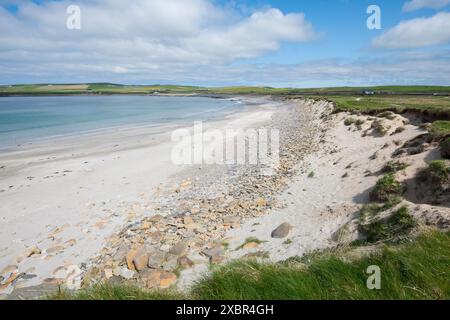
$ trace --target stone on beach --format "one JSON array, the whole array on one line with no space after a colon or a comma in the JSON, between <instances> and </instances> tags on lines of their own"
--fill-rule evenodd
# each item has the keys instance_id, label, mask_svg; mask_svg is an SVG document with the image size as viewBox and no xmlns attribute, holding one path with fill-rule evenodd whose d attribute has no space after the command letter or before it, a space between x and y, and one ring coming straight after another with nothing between
<instances>
[{"instance_id":1,"label":"stone on beach","mask_svg":"<svg viewBox=\"0 0 450 320\"><path fill-rule=\"evenodd\" d=\"M180 242L176 244L169 250L169 253L176 256L180 256L184 254L187 248L185 243L181 242Z\"/></svg>"},{"instance_id":2,"label":"stone on beach","mask_svg":"<svg viewBox=\"0 0 450 320\"><path fill-rule=\"evenodd\" d=\"M34 246L30 248L26 255L29 258L33 256L34 255L39 255L41 254L41 250L36 246Z\"/></svg>"},{"instance_id":3,"label":"stone on beach","mask_svg":"<svg viewBox=\"0 0 450 320\"><path fill-rule=\"evenodd\" d=\"M186 256L182 256L178 258L178 265L185 269L190 268L194 266L194 262Z\"/></svg>"},{"instance_id":4,"label":"stone on beach","mask_svg":"<svg viewBox=\"0 0 450 320\"><path fill-rule=\"evenodd\" d=\"M145 250L146 249L140 249L135 255L133 258L133 265L134 267L138 272L141 271L146 268L148 263L149 255Z\"/></svg>"},{"instance_id":5,"label":"stone on beach","mask_svg":"<svg viewBox=\"0 0 450 320\"><path fill-rule=\"evenodd\" d=\"M104 270L105 278L108 279L112 278L114 276L113 271L112 269L108 268Z\"/></svg>"},{"instance_id":6,"label":"stone on beach","mask_svg":"<svg viewBox=\"0 0 450 320\"><path fill-rule=\"evenodd\" d=\"M137 253L137 250L133 249L130 249L126 255L126 262L128 269L133 270L135 269L134 265L133 260Z\"/></svg>"},{"instance_id":7,"label":"stone on beach","mask_svg":"<svg viewBox=\"0 0 450 320\"><path fill-rule=\"evenodd\" d=\"M215 247L208 249L203 250L202 253L208 257L210 261L210 263L214 264L221 263L224 259L223 255L224 251L222 247L223 246L215 246Z\"/></svg>"},{"instance_id":8,"label":"stone on beach","mask_svg":"<svg viewBox=\"0 0 450 320\"><path fill-rule=\"evenodd\" d=\"M223 224L228 226L235 225L240 223L240 217L236 216L228 216L223 219Z\"/></svg>"},{"instance_id":9,"label":"stone on beach","mask_svg":"<svg viewBox=\"0 0 450 320\"><path fill-rule=\"evenodd\" d=\"M271 236L273 238L280 238L278 239L284 238L288 236L290 231L292 228L292 227L289 223L285 222L286 223L283 223L275 229L272 231Z\"/></svg>"},{"instance_id":10,"label":"stone on beach","mask_svg":"<svg viewBox=\"0 0 450 320\"><path fill-rule=\"evenodd\" d=\"M150 254L148 261L148 267L153 269L157 269L161 268L165 260L165 253L161 251L157 251Z\"/></svg>"},{"instance_id":11,"label":"stone on beach","mask_svg":"<svg viewBox=\"0 0 450 320\"><path fill-rule=\"evenodd\" d=\"M175 274L171 272L163 272L160 277L160 288L165 289L170 287L170 286L176 282L177 278L176 274Z\"/></svg>"},{"instance_id":12,"label":"stone on beach","mask_svg":"<svg viewBox=\"0 0 450 320\"><path fill-rule=\"evenodd\" d=\"M166 257L166 260L163 262L162 267L165 271L170 271L174 270L177 266L177 256L172 254L168 254Z\"/></svg>"},{"instance_id":13,"label":"stone on beach","mask_svg":"<svg viewBox=\"0 0 450 320\"><path fill-rule=\"evenodd\" d=\"M127 268L123 268L121 269L120 270L120 276L125 279L129 280L132 279L135 273L134 271Z\"/></svg>"},{"instance_id":14,"label":"stone on beach","mask_svg":"<svg viewBox=\"0 0 450 320\"><path fill-rule=\"evenodd\" d=\"M242 248L246 250L253 249L259 246L259 243L255 242L248 242L250 243L246 243Z\"/></svg>"}]
</instances>

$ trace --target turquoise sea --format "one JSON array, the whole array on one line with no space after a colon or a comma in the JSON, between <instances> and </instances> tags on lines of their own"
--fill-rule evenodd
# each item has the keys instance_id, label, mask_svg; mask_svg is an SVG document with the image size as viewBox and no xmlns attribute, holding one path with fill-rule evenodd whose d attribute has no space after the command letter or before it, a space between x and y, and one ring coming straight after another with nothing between
<instances>
[{"instance_id":1,"label":"turquoise sea","mask_svg":"<svg viewBox=\"0 0 450 320\"><path fill-rule=\"evenodd\" d=\"M54 137L81 134L127 127L163 124L173 122L190 122L218 118L243 106L239 102L223 99L217 99L202 97L181 97L128 95L114 96L67 96L13 97L0 97L0 149L8 148Z\"/></svg>"}]
</instances>

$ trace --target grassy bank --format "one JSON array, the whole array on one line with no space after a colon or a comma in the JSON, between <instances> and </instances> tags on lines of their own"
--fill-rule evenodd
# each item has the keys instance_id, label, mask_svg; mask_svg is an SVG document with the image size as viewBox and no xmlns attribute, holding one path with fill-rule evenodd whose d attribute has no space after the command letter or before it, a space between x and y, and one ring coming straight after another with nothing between
<instances>
[{"instance_id":1,"label":"grassy bank","mask_svg":"<svg viewBox=\"0 0 450 320\"><path fill-rule=\"evenodd\" d=\"M450 136L450 121L436 121L432 123L431 131L435 136L442 137Z\"/></svg>"},{"instance_id":2,"label":"grassy bank","mask_svg":"<svg viewBox=\"0 0 450 320\"><path fill-rule=\"evenodd\" d=\"M214 269L211 275L203 279L194 286L190 294L185 295L170 291L155 293L143 291L135 288L122 286L98 286L74 295L62 294L50 298L59 299L203 299L207 300L222 299L382 299L450 299L450 276L449 272L450 258L450 233L433 232L419 237L411 243L397 246L386 246L378 253L353 261L347 261L342 253L315 254L308 259L292 259L283 263L267 264L250 261L237 261ZM368 275L365 270L372 265L378 265L381 270L381 290L369 290L366 286Z\"/></svg>"},{"instance_id":3,"label":"grassy bank","mask_svg":"<svg viewBox=\"0 0 450 320\"><path fill-rule=\"evenodd\" d=\"M391 110L397 112L402 112L410 110L437 112L441 111L444 112L450 112L450 97L444 96L389 96L338 96L326 97L335 103L338 111L350 111L373 112L384 110Z\"/></svg>"},{"instance_id":4,"label":"grassy bank","mask_svg":"<svg viewBox=\"0 0 450 320\"><path fill-rule=\"evenodd\" d=\"M346 111L355 112L359 112L371 114L377 114L381 112L389 110L398 113L411 112L421 116L424 122L433 122L429 131L439 138L450 135L450 97L446 96L416 96L389 95L385 96L340 96L322 97L335 103L336 112Z\"/></svg>"}]
</instances>

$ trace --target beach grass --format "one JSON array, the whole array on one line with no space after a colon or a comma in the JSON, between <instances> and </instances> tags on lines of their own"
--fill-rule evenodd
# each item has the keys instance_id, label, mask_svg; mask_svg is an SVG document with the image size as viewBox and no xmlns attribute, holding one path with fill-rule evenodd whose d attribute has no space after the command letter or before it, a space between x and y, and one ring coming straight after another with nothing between
<instances>
[{"instance_id":1,"label":"beach grass","mask_svg":"<svg viewBox=\"0 0 450 320\"><path fill-rule=\"evenodd\" d=\"M378 201L382 202L389 201L392 199L402 195L405 190L404 186L397 180L394 173L388 173L378 180L374 188L370 193L370 198L374 201Z\"/></svg>"},{"instance_id":2,"label":"beach grass","mask_svg":"<svg viewBox=\"0 0 450 320\"><path fill-rule=\"evenodd\" d=\"M79 291L75 294L66 291L62 291L55 295L48 297L48 299L55 300L173 300L186 299L186 297L178 292L166 290L162 291L153 291L143 290L137 287L126 285L118 285L103 284L99 285L96 285L89 289Z\"/></svg>"},{"instance_id":3,"label":"beach grass","mask_svg":"<svg viewBox=\"0 0 450 320\"><path fill-rule=\"evenodd\" d=\"M338 251L314 256L309 263L302 263L305 259L293 259L279 263L263 263L252 260L238 260L225 265L213 268L212 273L195 284L188 294L180 294L173 291L151 292L125 286L99 286L74 294L62 293L48 298L53 299L98 299L102 300L131 299L153 299L234 300L264 300L275 299L279 300L316 299L334 300L339 299L361 299L365 300L376 299L450 299L450 233L434 232L423 234L410 243L398 245L386 245L378 252L354 260L344 259L346 254ZM381 271L381 290L369 290L366 284L369 274L365 272L369 266L378 266Z\"/></svg>"}]
</instances>

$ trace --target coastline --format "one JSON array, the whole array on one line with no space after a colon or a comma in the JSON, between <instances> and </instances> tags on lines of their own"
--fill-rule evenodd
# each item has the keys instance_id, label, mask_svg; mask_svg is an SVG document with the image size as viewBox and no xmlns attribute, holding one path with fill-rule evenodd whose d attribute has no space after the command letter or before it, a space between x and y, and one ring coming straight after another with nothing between
<instances>
[{"instance_id":1,"label":"coastline","mask_svg":"<svg viewBox=\"0 0 450 320\"><path fill-rule=\"evenodd\" d=\"M174 286L181 290L189 290L193 283L208 273L210 266L242 258L255 258L262 261L281 261L326 248L332 248L341 244L341 230L350 226L354 229L346 237L355 241L355 215L368 200L369 192L379 177L378 173L400 146L427 132L399 114L387 121L388 134L377 135L371 124L379 118L354 114L363 124L361 128L348 127L343 121L352 115L342 112L333 115L333 106L329 102L288 98L285 102L269 100L269 109L261 110L257 105L246 113L232 115L221 121L208 123L209 128L222 128L231 123L242 128L254 126L283 129L280 138L280 168L271 178L259 175L257 168L219 166L221 165L169 168L168 159L159 158L161 166L149 168L145 163L134 172L134 179L123 172L151 154L153 164L156 155L169 154L170 147L164 148L156 142L120 151L125 159L111 162L107 176L117 175L118 189L131 187L132 193L103 203L101 197L89 190L97 198L83 210L90 223L77 226L81 231L91 228L86 234L78 231L77 235L84 238L70 247L64 247L61 255L48 255L46 251L30 256L33 263L40 261L48 266L53 258L53 264L44 271L50 277L19 282L9 289L13 297L34 297L37 290L53 290L66 282L68 263L64 254L83 246L83 256L77 257L82 269L82 287L87 287L99 281L113 284L126 283L149 289L162 289ZM436 207L415 203L409 198L401 203L414 208L414 216L421 220L430 221L429 211L438 215L440 221L450 221L449 213ZM427 160L439 158L436 154L436 145L429 145L417 156L403 155L404 160L416 163L414 169L425 166ZM61 226L48 231L48 241L65 244L68 240L62 238L74 224L64 225L61 220ZM280 224L290 225L285 236L273 238L273 233ZM415 171L402 172L402 180L409 180ZM100 186L106 197L114 193L109 187ZM101 151L92 156L104 167ZM27 274L27 264L22 263L17 271ZM96 168L89 168L83 179L95 172ZM136 270L136 265L145 264L144 270ZM92 183L100 178L90 176ZM40 242L41 247L49 242ZM124 174L128 178L121 182ZM40 284L37 288L29 287Z\"/></svg>"},{"instance_id":2,"label":"coastline","mask_svg":"<svg viewBox=\"0 0 450 320\"><path fill-rule=\"evenodd\" d=\"M14 289L38 285L65 276L68 266L79 266L100 251L104 244L104 240L114 232L115 228L121 228L129 222L149 214L148 202L156 188L184 169L171 163L170 154L174 144L169 136L172 130L192 124L182 123L154 128L133 128L78 137L68 137L30 146L23 150L0 154L1 170L1 191L0 270L2 274L10 272L29 275L6 287L2 286L1 294L9 294ZM249 101L249 108L206 122L205 127L222 128L232 123L245 127L258 123L263 115L267 116L273 112L272 101L263 98Z\"/></svg>"}]
</instances>

